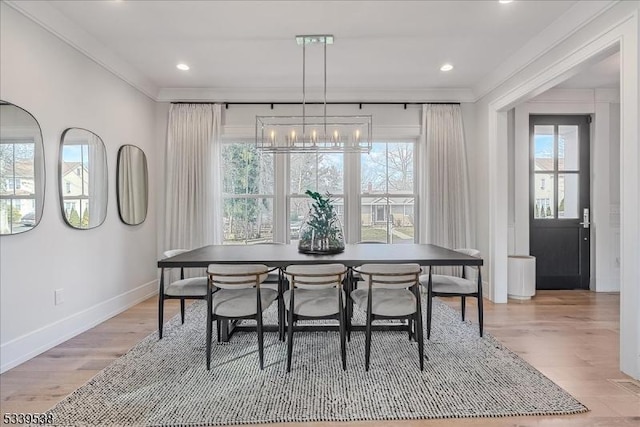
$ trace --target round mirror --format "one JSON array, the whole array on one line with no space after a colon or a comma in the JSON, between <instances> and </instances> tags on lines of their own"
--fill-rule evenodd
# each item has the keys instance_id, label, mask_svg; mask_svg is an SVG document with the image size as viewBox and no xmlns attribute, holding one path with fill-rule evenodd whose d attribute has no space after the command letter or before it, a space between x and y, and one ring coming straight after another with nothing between
<instances>
[{"instance_id":1,"label":"round mirror","mask_svg":"<svg viewBox=\"0 0 640 427\"><path fill-rule=\"evenodd\" d=\"M106 151L105 147L99 136L87 130L78 128L69 128L63 132L61 139L60 158L59 166L60 198L63 217L69 226L79 229L90 229L100 226L106 219L108 191L108 185Z\"/></svg>"},{"instance_id":2,"label":"round mirror","mask_svg":"<svg viewBox=\"0 0 640 427\"><path fill-rule=\"evenodd\" d=\"M118 209L121 220L126 224L131 225L138 225L144 222L147 214L148 202L148 173L146 155L140 148L132 145L123 145L119 150L117 164L117 189Z\"/></svg>"},{"instance_id":3,"label":"round mirror","mask_svg":"<svg viewBox=\"0 0 640 427\"><path fill-rule=\"evenodd\" d=\"M45 173L43 143L40 126L34 117L27 111L10 103L0 101L0 235L8 235L22 233L30 230L38 224L42 216L44 201Z\"/></svg>"}]
</instances>

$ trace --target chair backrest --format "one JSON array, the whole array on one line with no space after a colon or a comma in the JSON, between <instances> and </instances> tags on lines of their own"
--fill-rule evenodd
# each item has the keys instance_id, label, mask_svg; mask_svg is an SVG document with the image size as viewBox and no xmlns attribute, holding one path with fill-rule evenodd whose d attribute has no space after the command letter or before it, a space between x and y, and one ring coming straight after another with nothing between
<instances>
[{"instance_id":1,"label":"chair backrest","mask_svg":"<svg viewBox=\"0 0 640 427\"><path fill-rule=\"evenodd\" d=\"M477 266L464 266L464 275L466 279L474 281L477 279ZM453 250L467 255L476 257L480 258L480 251L476 249L470 248L458 248Z\"/></svg>"},{"instance_id":2,"label":"chair backrest","mask_svg":"<svg viewBox=\"0 0 640 427\"><path fill-rule=\"evenodd\" d=\"M342 264L334 263L336 264L289 265L283 272L285 276L294 287L302 289L322 289L340 286L345 276L347 271L346 267Z\"/></svg>"},{"instance_id":3,"label":"chair backrest","mask_svg":"<svg viewBox=\"0 0 640 427\"><path fill-rule=\"evenodd\" d=\"M257 286L267 278L269 269L266 265L260 264L209 264L207 271L208 275L214 286L224 289L250 288Z\"/></svg>"},{"instance_id":4,"label":"chair backrest","mask_svg":"<svg viewBox=\"0 0 640 427\"><path fill-rule=\"evenodd\" d=\"M418 283L421 270L420 265L415 263L409 263L407 264L363 264L356 270L359 272L366 287L370 286L382 288L397 289L407 288Z\"/></svg>"}]
</instances>

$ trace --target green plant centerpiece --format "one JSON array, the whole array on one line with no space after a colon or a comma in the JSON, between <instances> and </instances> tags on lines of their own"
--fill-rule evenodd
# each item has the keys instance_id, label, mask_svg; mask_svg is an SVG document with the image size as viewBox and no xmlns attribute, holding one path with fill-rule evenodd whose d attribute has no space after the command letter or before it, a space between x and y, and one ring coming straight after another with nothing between
<instances>
[{"instance_id":1,"label":"green plant centerpiece","mask_svg":"<svg viewBox=\"0 0 640 427\"><path fill-rule=\"evenodd\" d=\"M339 253L343 251L345 247L342 225L336 212L329 194L324 196L317 192L308 190L304 193L312 198L313 202L310 210L300 230L299 252L310 254L328 254Z\"/></svg>"}]
</instances>

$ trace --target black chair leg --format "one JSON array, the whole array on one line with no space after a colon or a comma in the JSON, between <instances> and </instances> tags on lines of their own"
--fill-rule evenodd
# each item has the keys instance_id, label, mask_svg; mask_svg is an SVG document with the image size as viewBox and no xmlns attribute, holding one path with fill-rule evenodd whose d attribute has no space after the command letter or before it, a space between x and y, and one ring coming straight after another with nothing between
<instances>
[{"instance_id":1,"label":"black chair leg","mask_svg":"<svg viewBox=\"0 0 640 427\"><path fill-rule=\"evenodd\" d=\"M263 325L262 312L258 313L256 318L257 324L258 345L259 357L259 361L260 369L263 370L264 368L264 348L263 329Z\"/></svg>"},{"instance_id":2,"label":"black chair leg","mask_svg":"<svg viewBox=\"0 0 640 427\"><path fill-rule=\"evenodd\" d=\"M431 290L432 289L428 289L427 298L427 338L429 341L430 337L431 328L432 316L432 302L433 296Z\"/></svg>"},{"instance_id":3,"label":"black chair leg","mask_svg":"<svg viewBox=\"0 0 640 427\"><path fill-rule=\"evenodd\" d=\"M479 323L479 327L480 337L483 337L483 305L482 296L478 296L478 309Z\"/></svg>"},{"instance_id":4,"label":"black chair leg","mask_svg":"<svg viewBox=\"0 0 640 427\"><path fill-rule=\"evenodd\" d=\"M346 324L345 320L346 314L346 310L341 309L339 314L340 330L340 338L341 354L343 370L347 371L346 370L347 366L346 365Z\"/></svg>"},{"instance_id":5,"label":"black chair leg","mask_svg":"<svg viewBox=\"0 0 640 427\"><path fill-rule=\"evenodd\" d=\"M419 288L416 287L415 291L416 301L416 311L414 315L414 323L416 339L418 343L419 363L421 372L424 370L424 343L423 330L422 317L421 298ZM431 301L431 299L428 300Z\"/></svg>"},{"instance_id":6,"label":"black chair leg","mask_svg":"<svg viewBox=\"0 0 640 427\"><path fill-rule=\"evenodd\" d=\"M185 299L181 297L180 301L181 319L181 323L184 324L185 314Z\"/></svg>"},{"instance_id":7,"label":"black chair leg","mask_svg":"<svg viewBox=\"0 0 640 427\"><path fill-rule=\"evenodd\" d=\"M365 363L366 371L369 371L370 364L371 342L371 329L372 319L370 310L368 310L367 315L366 325L365 348Z\"/></svg>"},{"instance_id":8,"label":"black chair leg","mask_svg":"<svg viewBox=\"0 0 640 427\"><path fill-rule=\"evenodd\" d=\"M220 341L221 343L221 329L222 323L220 319L216 320L217 339L218 344Z\"/></svg>"},{"instance_id":9,"label":"black chair leg","mask_svg":"<svg viewBox=\"0 0 640 427\"><path fill-rule=\"evenodd\" d=\"M466 320L465 319L466 300L466 299L465 295L464 297L463 295L461 298L461 307L462 321Z\"/></svg>"},{"instance_id":10,"label":"black chair leg","mask_svg":"<svg viewBox=\"0 0 640 427\"><path fill-rule=\"evenodd\" d=\"M294 327L293 323L293 312L289 311L287 326L287 330L288 334L287 339L288 340L287 345L287 372L290 372L291 368L292 355L293 345L293 331Z\"/></svg>"},{"instance_id":11,"label":"black chair leg","mask_svg":"<svg viewBox=\"0 0 640 427\"><path fill-rule=\"evenodd\" d=\"M164 299L162 294L160 294L159 297L158 318L158 323L159 339L162 339L163 335L163 317Z\"/></svg>"},{"instance_id":12,"label":"black chair leg","mask_svg":"<svg viewBox=\"0 0 640 427\"><path fill-rule=\"evenodd\" d=\"M423 371L424 369L424 343L422 323L422 317L420 309L416 312L415 316L416 338L417 338L418 346L420 370ZM418 304L418 309L420 306Z\"/></svg>"},{"instance_id":13,"label":"black chair leg","mask_svg":"<svg viewBox=\"0 0 640 427\"><path fill-rule=\"evenodd\" d=\"M346 338L349 343L351 340L352 318L353 312L353 301L350 296L347 296L347 309L345 315ZM351 306L350 310L349 306Z\"/></svg>"},{"instance_id":14,"label":"black chair leg","mask_svg":"<svg viewBox=\"0 0 640 427\"><path fill-rule=\"evenodd\" d=\"M206 342L206 364L207 370L210 370L211 351L212 343L212 332L213 322L212 315L210 307L208 308L207 319Z\"/></svg>"},{"instance_id":15,"label":"black chair leg","mask_svg":"<svg viewBox=\"0 0 640 427\"><path fill-rule=\"evenodd\" d=\"M413 340L412 339L412 326L413 328L412 319L410 318L407 319L408 335L409 341Z\"/></svg>"}]
</instances>

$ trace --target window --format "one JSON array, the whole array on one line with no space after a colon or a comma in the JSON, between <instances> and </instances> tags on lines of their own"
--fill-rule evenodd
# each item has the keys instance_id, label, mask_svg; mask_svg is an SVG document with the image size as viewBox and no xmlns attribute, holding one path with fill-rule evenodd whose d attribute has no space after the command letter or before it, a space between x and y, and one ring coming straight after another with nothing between
<instances>
[{"instance_id":1,"label":"window","mask_svg":"<svg viewBox=\"0 0 640 427\"><path fill-rule=\"evenodd\" d=\"M579 160L580 156L579 147L579 134L577 125L535 125L533 142L534 156L535 204L533 212L533 219L574 219L579 217Z\"/></svg>"},{"instance_id":2,"label":"window","mask_svg":"<svg viewBox=\"0 0 640 427\"><path fill-rule=\"evenodd\" d=\"M331 195L335 208L350 241L375 240L391 243L413 243L415 234L414 142L393 142L375 143L371 154L347 153L296 153L277 155L257 150L253 141L229 141L222 144L223 189L224 212L223 216L224 244L249 244L274 241L298 241L300 228L311 207L311 199L304 193L309 190ZM350 196L354 198L350 210L345 207ZM348 223L355 229L349 234L347 229Z\"/></svg>"},{"instance_id":3,"label":"window","mask_svg":"<svg viewBox=\"0 0 640 427\"><path fill-rule=\"evenodd\" d=\"M247 143L224 143L222 149L223 185L223 227L225 244L246 244L273 241L274 173L274 155L256 150L255 144Z\"/></svg>"},{"instance_id":4,"label":"window","mask_svg":"<svg viewBox=\"0 0 640 427\"><path fill-rule=\"evenodd\" d=\"M387 143L374 143L371 153L361 155L361 221L360 240L370 240L391 243L413 243L415 239L415 218L414 153L414 143L400 142L391 142Z\"/></svg>"},{"instance_id":5,"label":"window","mask_svg":"<svg viewBox=\"0 0 640 427\"><path fill-rule=\"evenodd\" d=\"M290 223L289 238L296 241L299 237L298 232L300 227L311 207L310 198L304 193L308 190L331 194L335 210L344 226L344 153L291 153L289 157L289 217Z\"/></svg>"}]
</instances>

